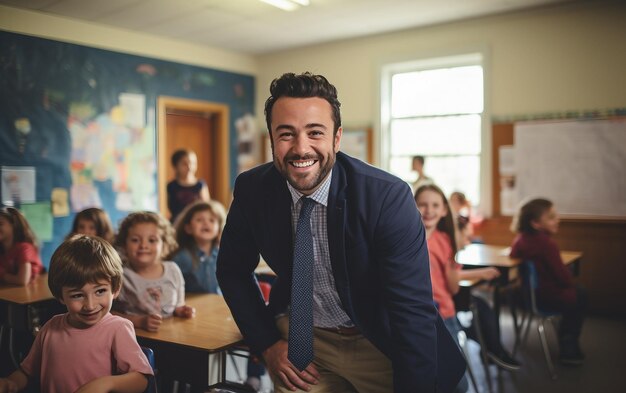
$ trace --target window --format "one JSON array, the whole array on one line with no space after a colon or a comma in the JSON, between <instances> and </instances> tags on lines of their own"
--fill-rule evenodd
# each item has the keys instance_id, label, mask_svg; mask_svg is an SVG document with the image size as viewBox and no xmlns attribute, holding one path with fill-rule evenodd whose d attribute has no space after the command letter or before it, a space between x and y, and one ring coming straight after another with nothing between
<instances>
[{"instance_id":1,"label":"window","mask_svg":"<svg viewBox=\"0 0 626 393\"><path fill-rule=\"evenodd\" d=\"M394 64L383 67L382 79L381 120L383 151L383 161L391 172L410 183L417 179L417 174L412 169L412 157L419 154L425 157L424 173L433 179L448 196L454 191L462 191L475 206L481 202L481 144L483 124L484 88L482 54L465 55Z\"/></svg>"}]
</instances>

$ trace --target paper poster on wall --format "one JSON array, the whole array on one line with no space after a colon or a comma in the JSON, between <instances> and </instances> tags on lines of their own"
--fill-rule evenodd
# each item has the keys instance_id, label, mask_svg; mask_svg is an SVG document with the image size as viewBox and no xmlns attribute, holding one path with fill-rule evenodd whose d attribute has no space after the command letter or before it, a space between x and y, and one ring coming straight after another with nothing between
<instances>
[{"instance_id":1,"label":"paper poster on wall","mask_svg":"<svg viewBox=\"0 0 626 393\"><path fill-rule=\"evenodd\" d=\"M372 162L371 150L372 146L371 147L372 132L371 128L365 128L363 129L344 129L343 132L340 147L341 151L353 157L361 160L365 162Z\"/></svg>"},{"instance_id":2,"label":"paper poster on wall","mask_svg":"<svg viewBox=\"0 0 626 393\"><path fill-rule=\"evenodd\" d=\"M102 203L98 191L94 185L90 183L74 183L70 189L70 194L72 210L75 212L79 212L90 207L101 207Z\"/></svg>"},{"instance_id":3,"label":"paper poster on wall","mask_svg":"<svg viewBox=\"0 0 626 393\"><path fill-rule=\"evenodd\" d=\"M135 128L142 128L145 126L146 106L145 101L146 103L145 95L141 94L127 93L122 93L118 96L123 116L122 120L125 125Z\"/></svg>"},{"instance_id":4,"label":"paper poster on wall","mask_svg":"<svg viewBox=\"0 0 626 393\"><path fill-rule=\"evenodd\" d=\"M20 206L20 210L28 222L36 236L38 241L48 241L52 240L53 234L53 222L51 206L50 202L39 202L37 203L22 203Z\"/></svg>"},{"instance_id":5,"label":"paper poster on wall","mask_svg":"<svg viewBox=\"0 0 626 393\"><path fill-rule=\"evenodd\" d=\"M52 211L52 215L55 217L63 217L68 216L70 211L68 197L68 190L64 188L53 188L51 193Z\"/></svg>"},{"instance_id":6,"label":"paper poster on wall","mask_svg":"<svg viewBox=\"0 0 626 393\"><path fill-rule=\"evenodd\" d=\"M1 188L2 202L4 205L13 206L23 203L28 203L35 202L36 178L35 167L27 166L1 166Z\"/></svg>"},{"instance_id":7,"label":"paper poster on wall","mask_svg":"<svg viewBox=\"0 0 626 393\"><path fill-rule=\"evenodd\" d=\"M501 214L506 215L511 215L515 214L517 203L517 192L515 186L516 175L515 156L515 151L513 146L499 146L499 163L500 185L500 206Z\"/></svg>"}]
</instances>

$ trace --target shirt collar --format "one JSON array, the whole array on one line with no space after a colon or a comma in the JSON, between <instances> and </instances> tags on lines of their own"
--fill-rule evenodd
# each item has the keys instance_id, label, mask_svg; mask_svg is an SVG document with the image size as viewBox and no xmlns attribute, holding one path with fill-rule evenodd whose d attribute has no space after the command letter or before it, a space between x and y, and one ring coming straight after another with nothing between
<instances>
[{"instance_id":1,"label":"shirt collar","mask_svg":"<svg viewBox=\"0 0 626 393\"><path fill-rule=\"evenodd\" d=\"M312 194L307 196L312 199L316 202L326 207L328 203L328 199L330 186L332 177L332 168L331 170L326 178ZM305 195L298 191L294 188L287 181L287 185L292 198L292 202L294 205Z\"/></svg>"}]
</instances>

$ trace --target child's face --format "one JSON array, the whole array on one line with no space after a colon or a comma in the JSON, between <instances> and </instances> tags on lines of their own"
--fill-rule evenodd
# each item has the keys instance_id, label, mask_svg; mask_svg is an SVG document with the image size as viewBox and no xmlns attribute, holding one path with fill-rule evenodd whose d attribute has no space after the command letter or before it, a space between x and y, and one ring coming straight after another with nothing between
<instances>
[{"instance_id":1,"label":"child's face","mask_svg":"<svg viewBox=\"0 0 626 393\"><path fill-rule=\"evenodd\" d=\"M441 195L433 190L425 190L420 193L417 200L417 206L422 216L423 223L427 231L435 229L440 219L444 217L448 214L448 210Z\"/></svg>"},{"instance_id":2,"label":"child's face","mask_svg":"<svg viewBox=\"0 0 626 393\"><path fill-rule=\"evenodd\" d=\"M90 236L97 236L97 230L96 225L92 220L84 219L79 219L78 223L77 224L77 232L78 234L82 234Z\"/></svg>"},{"instance_id":3,"label":"child's face","mask_svg":"<svg viewBox=\"0 0 626 393\"><path fill-rule=\"evenodd\" d=\"M559 221L559 217L553 205L549 210L544 211L544 213L540 216L538 220L532 220L531 224L535 230L540 231L546 232L553 235L558 232Z\"/></svg>"},{"instance_id":4,"label":"child's face","mask_svg":"<svg viewBox=\"0 0 626 393\"><path fill-rule=\"evenodd\" d=\"M175 167L176 174L180 177L184 177L190 174L195 174L197 167L197 158L195 154L188 154L180 159L177 163Z\"/></svg>"},{"instance_id":5,"label":"child's face","mask_svg":"<svg viewBox=\"0 0 626 393\"><path fill-rule=\"evenodd\" d=\"M138 223L129 228L128 235L126 241L126 255L133 269L136 270L159 263L160 263L163 246L162 234L157 225L152 223Z\"/></svg>"},{"instance_id":6,"label":"child's face","mask_svg":"<svg viewBox=\"0 0 626 393\"><path fill-rule=\"evenodd\" d=\"M117 297L119 292L112 293L111 283L103 280L96 283L87 283L81 288L62 287L62 298L59 300L67 307L68 313L68 321L71 326L80 329L85 329L95 325L110 311L112 305L113 299Z\"/></svg>"},{"instance_id":7,"label":"child's face","mask_svg":"<svg viewBox=\"0 0 626 393\"><path fill-rule=\"evenodd\" d=\"M219 222L216 216L208 210L196 212L192 217L190 223L185 226L185 231L194 238L197 243L210 242L214 240L218 236L219 226Z\"/></svg>"},{"instance_id":8,"label":"child's face","mask_svg":"<svg viewBox=\"0 0 626 393\"><path fill-rule=\"evenodd\" d=\"M13 242L13 227L10 222L9 220L8 220L4 217L0 217L0 243L7 244L12 244Z\"/></svg>"},{"instance_id":9,"label":"child's face","mask_svg":"<svg viewBox=\"0 0 626 393\"><path fill-rule=\"evenodd\" d=\"M457 196L451 196L449 200L449 203L452 210L458 213L462 206L461 202Z\"/></svg>"}]
</instances>

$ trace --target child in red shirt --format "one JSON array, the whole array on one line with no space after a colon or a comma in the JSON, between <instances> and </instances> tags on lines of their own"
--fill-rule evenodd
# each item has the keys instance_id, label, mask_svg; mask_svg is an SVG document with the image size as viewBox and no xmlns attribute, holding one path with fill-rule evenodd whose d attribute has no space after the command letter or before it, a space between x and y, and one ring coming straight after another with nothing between
<instances>
[{"instance_id":1,"label":"child in red shirt","mask_svg":"<svg viewBox=\"0 0 626 393\"><path fill-rule=\"evenodd\" d=\"M28 223L23 215L17 209L10 207L0 208L0 282L4 282L24 286L34 279L43 268L36 245L36 239Z\"/></svg>"},{"instance_id":2,"label":"child in red shirt","mask_svg":"<svg viewBox=\"0 0 626 393\"><path fill-rule=\"evenodd\" d=\"M511 250L511 257L533 261L537 272L538 280L538 287L536 292L538 305L543 309L563 313L559 328L560 360L562 364L575 366L583 364L584 357L579 344L586 306L586 292L581 288L576 286L571 273L563 263L558 246L552 238L558 231L559 217L552 202L546 199L533 199L522 206L513 221L512 228L518 234L513 243Z\"/></svg>"}]
</instances>

